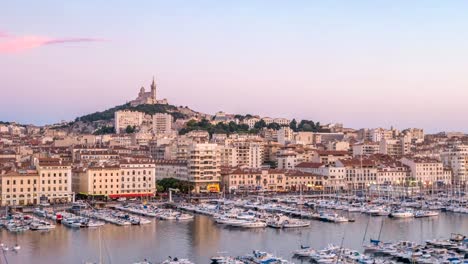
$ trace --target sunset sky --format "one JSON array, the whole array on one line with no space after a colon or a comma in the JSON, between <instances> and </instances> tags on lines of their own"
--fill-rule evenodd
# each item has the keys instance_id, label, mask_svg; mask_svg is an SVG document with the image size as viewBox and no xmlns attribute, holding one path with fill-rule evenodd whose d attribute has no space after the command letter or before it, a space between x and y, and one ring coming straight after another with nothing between
<instances>
[{"instance_id":1,"label":"sunset sky","mask_svg":"<svg viewBox=\"0 0 468 264\"><path fill-rule=\"evenodd\" d=\"M134 99L142 85L148 88L154 74L157 80L160 98L167 98L171 104L188 106L199 111L211 113L221 110L229 113L258 114L264 116L309 119L323 123L341 122L348 127L421 127L431 132L444 130L468 132L468 1L460 1L185 1L17 1L3 1L0 7L0 120L39 124L52 123L111 107Z\"/></svg>"}]
</instances>

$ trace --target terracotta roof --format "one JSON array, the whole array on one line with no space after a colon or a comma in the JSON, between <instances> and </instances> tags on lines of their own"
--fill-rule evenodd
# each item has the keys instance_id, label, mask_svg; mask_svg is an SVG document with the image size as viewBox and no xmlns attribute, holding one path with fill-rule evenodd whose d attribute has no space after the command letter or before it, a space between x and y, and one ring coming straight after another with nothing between
<instances>
[{"instance_id":1,"label":"terracotta roof","mask_svg":"<svg viewBox=\"0 0 468 264\"><path fill-rule=\"evenodd\" d=\"M294 167L299 168L319 168L323 166L325 164L313 162L303 162L298 164Z\"/></svg>"}]
</instances>

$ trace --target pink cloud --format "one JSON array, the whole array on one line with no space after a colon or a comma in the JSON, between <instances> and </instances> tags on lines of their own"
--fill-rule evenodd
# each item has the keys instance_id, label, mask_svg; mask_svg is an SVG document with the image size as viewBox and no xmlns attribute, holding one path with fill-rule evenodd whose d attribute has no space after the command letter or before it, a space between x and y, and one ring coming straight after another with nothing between
<instances>
[{"instance_id":1,"label":"pink cloud","mask_svg":"<svg viewBox=\"0 0 468 264\"><path fill-rule=\"evenodd\" d=\"M66 43L87 42L93 42L104 41L104 39L90 38L52 38L40 36L13 36L6 33L0 31L0 53L12 53L19 52L35 48L46 45L53 45Z\"/></svg>"}]
</instances>

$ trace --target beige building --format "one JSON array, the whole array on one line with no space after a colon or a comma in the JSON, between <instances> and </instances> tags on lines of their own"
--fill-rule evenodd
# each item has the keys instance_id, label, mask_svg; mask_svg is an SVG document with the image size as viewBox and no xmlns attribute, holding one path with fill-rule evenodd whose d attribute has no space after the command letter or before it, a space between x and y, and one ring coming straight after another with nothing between
<instances>
[{"instance_id":1,"label":"beige building","mask_svg":"<svg viewBox=\"0 0 468 264\"><path fill-rule=\"evenodd\" d=\"M60 159L54 158L42 158L44 159L39 159L36 167L40 176L40 180L38 193L39 193L41 199L45 200L46 198L50 203L65 202L70 202L73 200L72 187L72 183L71 179L72 175L71 164Z\"/></svg>"},{"instance_id":2,"label":"beige building","mask_svg":"<svg viewBox=\"0 0 468 264\"><path fill-rule=\"evenodd\" d=\"M120 161L121 187L121 196L125 195L130 197L145 196L154 196L156 191L156 166L154 160L150 159L124 159ZM109 196L113 198L117 196Z\"/></svg>"},{"instance_id":3,"label":"beige building","mask_svg":"<svg viewBox=\"0 0 468 264\"><path fill-rule=\"evenodd\" d=\"M73 171L72 180L72 188L75 193L85 195L100 195L104 196L117 195L121 194L121 183L120 166L117 164L92 164L85 168L80 168Z\"/></svg>"},{"instance_id":4,"label":"beige building","mask_svg":"<svg viewBox=\"0 0 468 264\"><path fill-rule=\"evenodd\" d=\"M217 144L205 143L194 143L189 148L187 161L188 165L188 178L190 183L193 184L193 191L197 193L202 192L220 192L220 157Z\"/></svg>"},{"instance_id":5,"label":"beige building","mask_svg":"<svg viewBox=\"0 0 468 264\"><path fill-rule=\"evenodd\" d=\"M249 168L239 169L223 172L223 186L225 190L230 192L235 191L272 191L276 192L287 191L298 191L302 190L304 191L323 188L323 181L324 177L315 174L294 170L264 169L257 169Z\"/></svg>"},{"instance_id":6,"label":"beige building","mask_svg":"<svg viewBox=\"0 0 468 264\"><path fill-rule=\"evenodd\" d=\"M278 143L285 145L285 144L290 143L293 139L293 130L289 127L281 127L278 131L277 133Z\"/></svg>"},{"instance_id":7,"label":"beige building","mask_svg":"<svg viewBox=\"0 0 468 264\"><path fill-rule=\"evenodd\" d=\"M468 185L468 146L461 145L449 150L445 151L441 153L441 159L445 167L450 167L453 172L453 178L452 180L454 185Z\"/></svg>"},{"instance_id":8,"label":"beige building","mask_svg":"<svg viewBox=\"0 0 468 264\"><path fill-rule=\"evenodd\" d=\"M231 192L234 191L286 191L286 180L284 175L284 171L278 170L257 169L249 168L245 168L243 169L237 169L223 173L223 188L227 191Z\"/></svg>"},{"instance_id":9,"label":"beige building","mask_svg":"<svg viewBox=\"0 0 468 264\"><path fill-rule=\"evenodd\" d=\"M346 151L350 150L350 146L349 142L345 141L330 141L327 145L327 150L338 151Z\"/></svg>"},{"instance_id":10,"label":"beige building","mask_svg":"<svg viewBox=\"0 0 468 264\"><path fill-rule=\"evenodd\" d=\"M0 175L0 179L1 201L1 206L5 206L20 205L18 206L37 204L39 203L39 174L34 170L23 170L15 172L13 171L6 174Z\"/></svg>"},{"instance_id":11,"label":"beige building","mask_svg":"<svg viewBox=\"0 0 468 264\"><path fill-rule=\"evenodd\" d=\"M370 159L364 159L352 158L354 159L339 160L335 163L337 168L344 168L345 172L345 181L348 189L352 190L359 189L367 189L370 185L377 184L377 166L375 161Z\"/></svg>"},{"instance_id":12,"label":"beige building","mask_svg":"<svg viewBox=\"0 0 468 264\"><path fill-rule=\"evenodd\" d=\"M334 165L338 160L342 159L346 159L350 157L350 156L348 151L340 151L320 150L315 150L311 161L313 162L326 164L327 165Z\"/></svg>"},{"instance_id":13,"label":"beige building","mask_svg":"<svg viewBox=\"0 0 468 264\"><path fill-rule=\"evenodd\" d=\"M410 153L411 142L410 142L408 138L404 137L397 139L384 139L380 141L380 151L378 151L382 154L396 157L400 157L409 153Z\"/></svg>"},{"instance_id":14,"label":"beige building","mask_svg":"<svg viewBox=\"0 0 468 264\"><path fill-rule=\"evenodd\" d=\"M115 132L118 134L125 131L128 126L133 127L139 128L143 122L144 114L144 113L136 111L124 110L119 110L121 111L116 111L114 114L114 124Z\"/></svg>"},{"instance_id":15,"label":"beige building","mask_svg":"<svg viewBox=\"0 0 468 264\"><path fill-rule=\"evenodd\" d=\"M293 139L294 143L299 144L306 145L310 145L314 143L314 133L312 132L297 132L293 134L294 141Z\"/></svg>"},{"instance_id":16,"label":"beige building","mask_svg":"<svg viewBox=\"0 0 468 264\"><path fill-rule=\"evenodd\" d=\"M378 154L380 150L380 146L379 143L375 142L366 142L362 143L356 144L352 146L352 151L353 157L360 156L367 156L371 155Z\"/></svg>"},{"instance_id":17,"label":"beige building","mask_svg":"<svg viewBox=\"0 0 468 264\"><path fill-rule=\"evenodd\" d=\"M172 127L173 119L172 115L165 113L157 113L153 115L153 133L156 134L171 134L172 132Z\"/></svg>"},{"instance_id":18,"label":"beige building","mask_svg":"<svg viewBox=\"0 0 468 264\"><path fill-rule=\"evenodd\" d=\"M442 162L434 159L428 158L405 158L400 159L402 163L410 168L410 176L412 180L419 184L423 186L429 187L433 184L439 183L450 184L452 183L451 172L444 169Z\"/></svg>"}]
</instances>

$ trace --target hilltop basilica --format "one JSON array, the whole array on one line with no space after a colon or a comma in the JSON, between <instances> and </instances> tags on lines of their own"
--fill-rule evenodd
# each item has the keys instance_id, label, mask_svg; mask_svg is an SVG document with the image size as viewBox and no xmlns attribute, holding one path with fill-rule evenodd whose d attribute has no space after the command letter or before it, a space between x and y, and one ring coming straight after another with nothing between
<instances>
[{"instance_id":1,"label":"hilltop basilica","mask_svg":"<svg viewBox=\"0 0 468 264\"><path fill-rule=\"evenodd\" d=\"M130 101L130 105L132 106L136 106L144 104L166 104L167 106L168 102L167 99L157 100L157 87L155 83L154 76L150 87L152 89L148 92L146 92L144 87L141 87L138 96L135 100Z\"/></svg>"}]
</instances>

